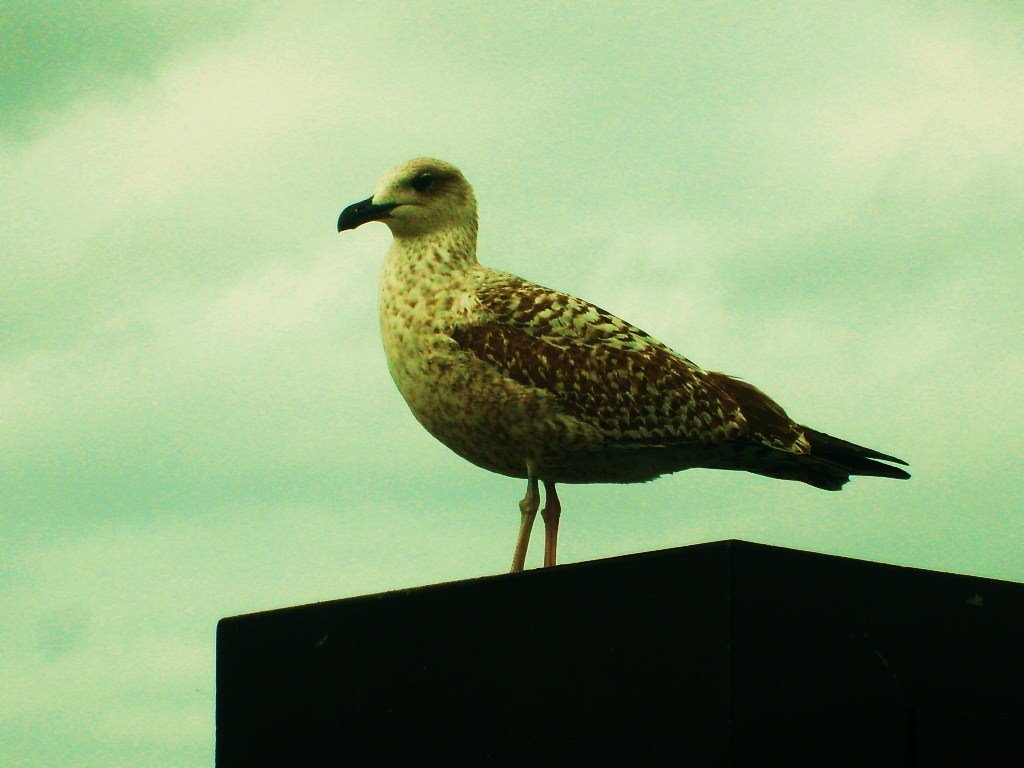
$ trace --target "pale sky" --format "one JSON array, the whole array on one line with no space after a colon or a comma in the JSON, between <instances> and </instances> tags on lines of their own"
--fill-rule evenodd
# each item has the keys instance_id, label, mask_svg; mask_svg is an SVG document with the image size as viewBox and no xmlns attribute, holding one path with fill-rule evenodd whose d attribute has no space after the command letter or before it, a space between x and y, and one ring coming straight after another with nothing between
<instances>
[{"instance_id":1,"label":"pale sky","mask_svg":"<svg viewBox=\"0 0 1024 768\"><path fill-rule=\"evenodd\" d=\"M233 3L215 11L206 3L9 3L0 16L0 611L0 735L4 766L204 766L212 764L215 625L220 616L506 571L511 558L524 484L468 465L421 430L389 379L378 338L375 284L390 233L379 223L339 236L334 226L341 208L369 195L386 168L414 156L431 155L457 164L477 189L482 262L583 297L635 323L702 366L744 377L776 398L798 422L909 460L912 480L854 479L841 494L739 473L690 471L638 486L564 486L560 559L569 562L730 538L998 578L1024 581L1024 511L1021 497L1024 283L1024 11L1012 3L961 3L623 4L471 3ZM527 567L540 564L538 527Z\"/></svg>"}]
</instances>

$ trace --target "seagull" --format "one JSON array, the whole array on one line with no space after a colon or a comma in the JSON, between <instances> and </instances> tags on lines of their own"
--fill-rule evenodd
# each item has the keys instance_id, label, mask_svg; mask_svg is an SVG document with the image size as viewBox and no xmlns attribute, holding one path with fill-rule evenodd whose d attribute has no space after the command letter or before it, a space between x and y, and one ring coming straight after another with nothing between
<instances>
[{"instance_id":1,"label":"seagull","mask_svg":"<svg viewBox=\"0 0 1024 768\"><path fill-rule=\"evenodd\" d=\"M560 509L556 484L641 482L689 468L740 470L836 491L854 475L907 479L910 474L892 465L907 462L797 424L767 394L739 378L703 369L637 327L584 300L479 264L476 251L478 223L474 190L456 166L433 158L416 158L386 171L372 196L343 209L338 220L338 233L375 221L386 223L394 237L384 261L379 290L379 322L389 372L414 416L428 432L461 457L487 470L527 481L511 572L522 571L535 518L539 509L545 526L544 567L555 566ZM539 483L544 485L546 503L540 510Z\"/></svg>"}]
</instances>

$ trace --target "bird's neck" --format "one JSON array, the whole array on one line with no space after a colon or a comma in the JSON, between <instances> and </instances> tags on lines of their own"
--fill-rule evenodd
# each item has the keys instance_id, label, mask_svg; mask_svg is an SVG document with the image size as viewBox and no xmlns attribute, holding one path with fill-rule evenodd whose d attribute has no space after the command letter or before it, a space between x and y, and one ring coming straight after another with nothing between
<instances>
[{"instance_id":1,"label":"bird's neck","mask_svg":"<svg viewBox=\"0 0 1024 768\"><path fill-rule=\"evenodd\" d=\"M473 267L478 264L476 253L476 225L435 231L428 234L411 237L396 236L388 252L387 261L392 269L405 274L414 280L422 280L433 277L450 275Z\"/></svg>"}]
</instances>

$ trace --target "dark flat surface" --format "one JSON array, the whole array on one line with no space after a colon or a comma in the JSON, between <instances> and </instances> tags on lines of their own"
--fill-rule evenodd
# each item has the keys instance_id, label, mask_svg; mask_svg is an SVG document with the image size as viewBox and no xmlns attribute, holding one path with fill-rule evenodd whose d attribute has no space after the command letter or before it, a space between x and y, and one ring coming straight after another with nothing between
<instances>
[{"instance_id":1,"label":"dark flat surface","mask_svg":"<svg viewBox=\"0 0 1024 768\"><path fill-rule=\"evenodd\" d=\"M792 765L945 765L985 765L997 747L1024 747L1024 585L924 571L730 541L388 593L224 619L217 628L217 766L378 764L416 754L418 763L432 756L451 764L505 764L529 761L627 761L631 764L754 765L773 755Z\"/></svg>"}]
</instances>

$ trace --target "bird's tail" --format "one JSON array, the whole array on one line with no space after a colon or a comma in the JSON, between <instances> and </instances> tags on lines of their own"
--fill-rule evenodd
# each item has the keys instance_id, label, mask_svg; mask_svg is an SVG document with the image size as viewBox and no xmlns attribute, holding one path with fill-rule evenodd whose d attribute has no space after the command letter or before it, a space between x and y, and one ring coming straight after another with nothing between
<instances>
[{"instance_id":1,"label":"bird's tail","mask_svg":"<svg viewBox=\"0 0 1024 768\"><path fill-rule=\"evenodd\" d=\"M896 479L907 479L911 476L907 472L884 461L906 466L907 462L893 456L887 455L803 426L804 435L811 446L810 457L827 463L836 467L848 476L854 475L884 477Z\"/></svg>"},{"instance_id":2,"label":"bird's tail","mask_svg":"<svg viewBox=\"0 0 1024 768\"><path fill-rule=\"evenodd\" d=\"M883 462L906 464L903 460L849 442L806 427L800 427L811 448L810 453L800 454L789 451L756 446L749 447L746 453L741 453L739 466L734 467L770 477L800 481L824 490L838 491L849 481L851 476L872 476L906 480L910 475L902 469ZM753 458L749 461L742 461L748 456Z\"/></svg>"}]
</instances>

